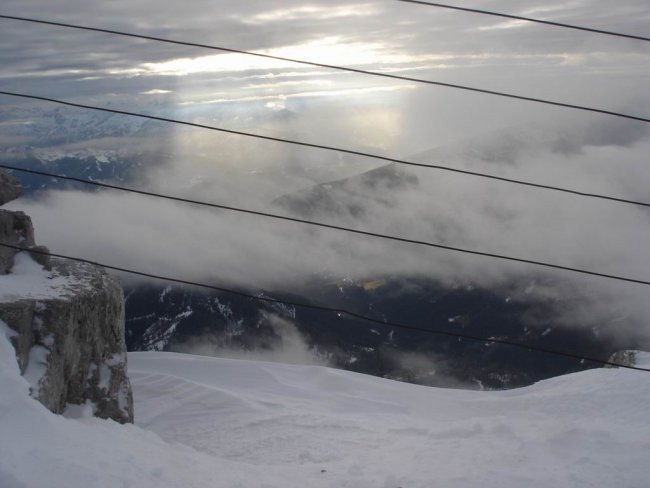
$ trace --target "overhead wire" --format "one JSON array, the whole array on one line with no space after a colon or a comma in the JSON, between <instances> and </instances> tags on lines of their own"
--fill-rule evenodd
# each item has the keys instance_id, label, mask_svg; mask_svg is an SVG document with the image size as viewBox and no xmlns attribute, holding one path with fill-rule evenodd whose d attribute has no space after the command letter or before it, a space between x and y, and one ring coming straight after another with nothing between
<instances>
[{"instance_id":1,"label":"overhead wire","mask_svg":"<svg viewBox=\"0 0 650 488\"><path fill-rule=\"evenodd\" d=\"M402 165L445 171L465 175L489 179L503 182L565 193L584 197L593 198L645 207L650 207L650 202L646 202L573 189L494 175L436 164L421 163L338 147L312 143L242 131L158 116L66 101L53 98L34 95L0 90L0 95L44 101L72 107L147 119L205 129L225 133L276 142L311 148L331 151L374 159Z\"/></svg>"},{"instance_id":2,"label":"overhead wire","mask_svg":"<svg viewBox=\"0 0 650 488\"><path fill-rule=\"evenodd\" d=\"M74 257L16 245L0 242L0 246L20 251L82 263L98 266L111 270L143 277L222 292L250 299L261 302L282 304L300 308L334 313L338 315L342 315L372 323L395 328L468 340L476 342L505 345L531 351L565 357L590 362L604 366L611 366L641 371L650 372L650 369L641 367L608 361L572 353L565 352L492 337L481 337L475 335L429 328L387 320L382 320L341 308L269 297L260 294L256 295L224 287L145 272L123 267L110 265L82 258Z\"/></svg>"},{"instance_id":3,"label":"overhead wire","mask_svg":"<svg viewBox=\"0 0 650 488\"><path fill-rule=\"evenodd\" d=\"M389 321L384 321L343 309L277 299L244 293L236 290L185 280L146 273L130 269L98 263L84 259L25 248L0 242L0 246L99 266L116 271L234 294L259 301L278 303L304 308L330 312L388 326L427 333L443 335L487 343L499 344L606 365L644 371L650 371L647 369L509 341L425 328ZM149 196L294 222L413 244L541 266L646 285L650 285L649 281L618 276L536 261L465 249L381 234L285 216L182 198L72 177L5 165L0 165L4 168ZM588 107L459 85L344 67L234 49L149 36L106 29L14 16L0 15L2 18L105 33L242 54L357 73L460 89L511 98L594 112L646 122L650 122L648 118ZM648 203L567 189L441 166L405 161L361 152L220 128L178 120L74 103L40 96L1 91L1 94L52 102L65 105L198 127L234 134L363 156L400 164L437 169L574 194L648 207ZM600 32L616 35L616 33Z\"/></svg>"},{"instance_id":4,"label":"overhead wire","mask_svg":"<svg viewBox=\"0 0 650 488\"><path fill-rule=\"evenodd\" d=\"M395 0L400 2L423 5L440 8L480 14L517 20L576 30L612 36L643 41L650 41L649 37L611 31L581 26L534 18L497 12L488 10L478 9L425 1L419 0Z\"/></svg>"},{"instance_id":5,"label":"overhead wire","mask_svg":"<svg viewBox=\"0 0 650 488\"><path fill-rule=\"evenodd\" d=\"M446 245L367 231L277 214L196 200L126 187L80 178L46 172L38 170L28 169L6 164L0 164L0 168L81 183L94 186L179 202L208 207L234 212L297 223L355 234L415 245L445 250L460 253L479 256L549 268L636 284L650 286L650 281L561 265L516 257Z\"/></svg>"},{"instance_id":6,"label":"overhead wire","mask_svg":"<svg viewBox=\"0 0 650 488\"><path fill-rule=\"evenodd\" d=\"M1 14L0 19L26 22L59 27L89 31L172 44L246 55L323 68L373 76L451 88L513 99L596 113L643 122L650 123L650 118L609 110L521 95L476 87L444 82L403 76L377 71L364 70L362 69L298 59L244 50L159 37L103 28L11 15Z\"/></svg>"}]
</instances>

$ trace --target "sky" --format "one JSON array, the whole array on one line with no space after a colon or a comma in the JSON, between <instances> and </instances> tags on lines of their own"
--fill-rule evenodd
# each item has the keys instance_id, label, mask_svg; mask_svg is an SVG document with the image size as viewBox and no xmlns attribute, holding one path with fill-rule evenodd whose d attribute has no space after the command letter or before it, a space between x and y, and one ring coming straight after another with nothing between
<instances>
[{"instance_id":1,"label":"sky","mask_svg":"<svg viewBox=\"0 0 650 488\"><path fill-rule=\"evenodd\" d=\"M5 20L1 20L1 89L178 118L223 127L430 163L435 163L648 202L649 124L481 94L200 49ZM182 3L161 1L53 2L5 0L0 13L94 26L483 88L645 116L650 115L649 43L391 1L190 1ZM70 136L68 143L47 150L69 151L90 147L157 160L141 177L146 189L244 207L288 213L291 209L272 203L284 195L307 196L313 185L354 177L342 186L333 185L337 209L315 209L314 218L341 225L649 280L650 213L643 208L570 196L428 170L399 168L404 185L382 180L371 186L361 174L384 164L375 160L184 128L155 126L150 133L98 139ZM647 288L537 269L385 242L110 193L52 192L44 201L12 203L33 215L39 240L55 251L187 278L275 288L295 288L316 272L362 279L386 275L427 276L451 284L471 282L484 286L508 287L527 279L540 296L576 295L576 307L564 311L579 318L589 314L647 329ZM536 2L468 2L462 5L647 36L650 12L644 0ZM0 144L4 149L43 141L15 130L17 124L38 124L39 116L57 106L28 103L0 96ZM84 113L66 110L66 116L84 126Z\"/></svg>"},{"instance_id":2,"label":"sky","mask_svg":"<svg viewBox=\"0 0 650 488\"><path fill-rule=\"evenodd\" d=\"M641 114L647 105L647 44L641 42L387 0L366 2L189 1L180 13L176 2L143 1L89 2L78 1L26 2L3 1L3 13L82 24L316 61L474 86ZM127 106L161 105L167 109L209 104L214 112L240 107L243 111L288 109L305 114L300 120L313 119L301 135L312 135L324 104L347 128L318 135L317 139L409 153L416 149L424 150L489 126L501 127L531 121L590 120L588 115L436 87L337 72L239 55L73 30L2 20L2 86L6 89L100 102L108 100ZM646 2L629 0L612 5L604 1L587 0L566 2L530 2L522 9L521 2L493 1L490 6L496 10L621 31L647 35L648 13ZM373 108L373 121L363 130L356 114Z\"/></svg>"}]
</instances>

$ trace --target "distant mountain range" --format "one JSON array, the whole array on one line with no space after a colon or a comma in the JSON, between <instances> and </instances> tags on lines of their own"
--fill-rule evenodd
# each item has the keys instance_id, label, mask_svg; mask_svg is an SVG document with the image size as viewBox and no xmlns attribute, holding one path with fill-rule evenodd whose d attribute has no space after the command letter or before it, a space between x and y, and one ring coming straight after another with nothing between
<instances>
[{"instance_id":1,"label":"distant mountain range","mask_svg":"<svg viewBox=\"0 0 650 488\"><path fill-rule=\"evenodd\" d=\"M10 137L29 145L42 148L107 138L134 137L149 135L160 132L167 125L161 122L141 118L103 112L69 108L57 106L53 108L44 109L39 106L31 107L4 107L0 115L0 135L4 136L5 141L0 147L21 150L20 143L11 142ZM113 108L109 102L105 107Z\"/></svg>"}]
</instances>

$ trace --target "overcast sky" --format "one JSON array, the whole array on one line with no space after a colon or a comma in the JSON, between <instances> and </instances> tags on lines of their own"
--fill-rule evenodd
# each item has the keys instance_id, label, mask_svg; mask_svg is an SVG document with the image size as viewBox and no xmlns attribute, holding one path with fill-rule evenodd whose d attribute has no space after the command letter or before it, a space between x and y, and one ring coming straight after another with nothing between
<instances>
[{"instance_id":1,"label":"overcast sky","mask_svg":"<svg viewBox=\"0 0 650 488\"><path fill-rule=\"evenodd\" d=\"M650 200L649 131L644 123L455 90L96 33L1 20L0 85L3 89L173 116L232 128L443 164L646 201ZM455 83L650 117L650 52L649 43L391 1L183 1L51 2L4 0L1 13L81 24ZM423 274L452 282L505 283L538 270L343 237L325 233L108 194L100 197L68 193L51 194L47 203L15 204L33 214L40 240L58 251L159 272L162 267L181 275L278 287L300 281L296 277L320 271L369 277L384 273ZM417 183L397 188L382 186L373 192L356 182L336 198L364 209L361 215L318 213L320 219L371 230L606 272L650 279L650 217L646 210L421 170L407 170ZM349 177L382 164L375 161L186 129L176 129L163 140L170 161L145 175L151 189L255 208L267 208L273 199L321 182ZM463 5L646 36L650 35L650 11L646 0L588 0L535 2L466 0ZM588 290L592 306L628 311L639 324L648 313L647 290L590 279L569 282L571 287ZM0 107L9 108L23 102L0 96ZM141 147L144 141L124 141L118 147Z\"/></svg>"},{"instance_id":2,"label":"overcast sky","mask_svg":"<svg viewBox=\"0 0 650 488\"><path fill-rule=\"evenodd\" d=\"M386 0L362 2L336 1L319 2L194 0L182 3L159 1L113 1L109 2L63 1L51 2L4 0L2 13L83 24L374 70L381 69L409 76L444 81L646 115L648 110L648 43ZM524 121L590 120L590 115L573 115L568 111L436 87L337 72L250 57L87 32L2 20L1 82L4 89L62 97L145 106L154 103L170 111L191 104L208 104L215 114L234 104L244 111L290 109L301 113L335 105L339 112L327 114L351 124L352 111L373 108L375 117L362 122L372 128L372 138L362 129L331 134L338 143L346 132L352 144L405 151L424 150L489 126L512 126ZM472 6L649 36L650 14L645 0L627 0L614 3L603 0L527 2L517 1L465 2ZM331 139L327 133L318 135L318 141Z\"/></svg>"}]
</instances>

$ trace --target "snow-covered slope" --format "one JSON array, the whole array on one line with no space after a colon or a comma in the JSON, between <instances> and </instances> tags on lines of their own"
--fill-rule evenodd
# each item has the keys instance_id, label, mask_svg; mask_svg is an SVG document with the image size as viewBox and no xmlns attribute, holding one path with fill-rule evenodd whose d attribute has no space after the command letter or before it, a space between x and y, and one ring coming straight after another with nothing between
<instances>
[{"instance_id":1,"label":"snow-covered slope","mask_svg":"<svg viewBox=\"0 0 650 488\"><path fill-rule=\"evenodd\" d=\"M283 478L273 477L252 464L215 458L179 444L171 445L153 433L130 424L121 425L113 421L90 417L92 409L81 406L67 411L77 418L67 418L53 414L28 395L29 384L19 374L14 351L7 338L12 331L0 321L0 488L147 488L261 487L266 480L272 486L283 486Z\"/></svg>"},{"instance_id":2,"label":"snow-covered slope","mask_svg":"<svg viewBox=\"0 0 650 488\"><path fill-rule=\"evenodd\" d=\"M650 422L646 413L650 398L650 381L646 373L613 369L593 370L545 381L524 389L496 392L479 392L426 388L333 369L208 358L169 353L144 352L130 354L130 374L135 391L137 427L90 418L70 419L53 415L27 396L27 383L19 377L9 342L0 336L0 487L30 487L282 487L348 487L363 488L450 487L647 486L650 451Z\"/></svg>"},{"instance_id":3,"label":"snow-covered slope","mask_svg":"<svg viewBox=\"0 0 650 488\"><path fill-rule=\"evenodd\" d=\"M137 423L171 441L180 442L216 457L264 467L266 473L291 473L282 486L400 487L487 487L612 486L647 487L650 452L650 420L647 415L650 398L650 376L640 371L593 370L548 380L524 389L495 392L462 391L423 387L333 369L195 357L168 353L132 353L129 359L136 395Z\"/></svg>"}]
</instances>

